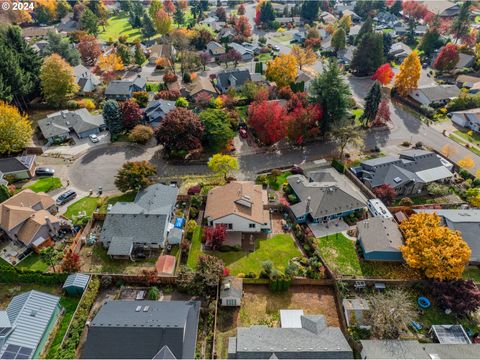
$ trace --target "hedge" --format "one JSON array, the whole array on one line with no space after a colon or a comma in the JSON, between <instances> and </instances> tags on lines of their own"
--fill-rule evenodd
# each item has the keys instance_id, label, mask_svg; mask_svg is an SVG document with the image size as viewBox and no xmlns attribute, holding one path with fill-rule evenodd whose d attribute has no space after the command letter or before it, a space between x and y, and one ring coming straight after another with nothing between
<instances>
[{"instance_id":1,"label":"hedge","mask_svg":"<svg viewBox=\"0 0 480 360\"><path fill-rule=\"evenodd\" d=\"M79 344L81 336L90 312L98 293L100 285L100 280L94 276L89 283L88 287L81 300L75 313L62 345L57 351L54 358L61 359L74 359L75 357L76 350Z\"/></svg>"},{"instance_id":2,"label":"hedge","mask_svg":"<svg viewBox=\"0 0 480 360\"><path fill-rule=\"evenodd\" d=\"M47 285L60 284L66 281L68 273L44 273L40 271L34 271L26 269L18 269L10 266L4 265L0 265L0 283L18 283L25 284L34 283Z\"/></svg>"},{"instance_id":3,"label":"hedge","mask_svg":"<svg viewBox=\"0 0 480 360\"><path fill-rule=\"evenodd\" d=\"M335 168L338 172L343 173L344 173L345 169L344 164L339 161L335 159L333 160L332 161L331 166Z\"/></svg>"}]
</instances>

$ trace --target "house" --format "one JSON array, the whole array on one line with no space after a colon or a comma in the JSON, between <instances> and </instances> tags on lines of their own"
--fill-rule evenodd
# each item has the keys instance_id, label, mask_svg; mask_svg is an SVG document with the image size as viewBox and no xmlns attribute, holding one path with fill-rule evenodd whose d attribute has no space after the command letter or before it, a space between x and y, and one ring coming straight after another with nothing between
<instances>
[{"instance_id":1,"label":"house","mask_svg":"<svg viewBox=\"0 0 480 360\"><path fill-rule=\"evenodd\" d=\"M384 11L380 11L374 18L375 21L380 24L390 28L393 28L396 22L399 20L398 17L390 12Z\"/></svg>"},{"instance_id":2,"label":"house","mask_svg":"<svg viewBox=\"0 0 480 360\"><path fill-rule=\"evenodd\" d=\"M212 82L209 77L203 76L197 76L197 78L192 81L192 83L187 85L186 90L187 95L190 99L194 99L196 97L200 95L208 95L215 98L218 94Z\"/></svg>"},{"instance_id":3,"label":"house","mask_svg":"<svg viewBox=\"0 0 480 360\"><path fill-rule=\"evenodd\" d=\"M361 357L363 359L430 359L434 358L439 359L476 359L480 358L480 344L450 344L428 343L421 343L416 340L360 340L362 346Z\"/></svg>"},{"instance_id":4,"label":"house","mask_svg":"<svg viewBox=\"0 0 480 360\"><path fill-rule=\"evenodd\" d=\"M0 228L5 234L10 239L21 246L39 248L57 234L62 221L50 212L56 211L55 201L51 197L44 193L36 193L29 189L25 189L0 204Z\"/></svg>"},{"instance_id":5,"label":"house","mask_svg":"<svg viewBox=\"0 0 480 360\"><path fill-rule=\"evenodd\" d=\"M340 174L335 174L335 170L331 168L327 168L308 173L309 178L303 175L291 175L286 179L293 192L299 200L299 202L289 207L294 215L298 223L304 223L311 222L315 223L326 222L333 219L341 218L366 207L365 200L358 190L352 188L346 180L342 181Z\"/></svg>"},{"instance_id":6,"label":"house","mask_svg":"<svg viewBox=\"0 0 480 360\"><path fill-rule=\"evenodd\" d=\"M228 44L228 47L233 49L240 53L242 57L242 61L252 61L254 57L254 51L248 49L242 45L237 43L236 43L233 42Z\"/></svg>"},{"instance_id":7,"label":"house","mask_svg":"<svg viewBox=\"0 0 480 360\"><path fill-rule=\"evenodd\" d=\"M232 70L227 70L217 73L217 79L216 86L221 93L226 93L230 88L234 88L239 91L245 82L251 81L251 75L249 69L234 69Z\"/></svg>"},{"instance_id":8,"label":"house","mask_svg":"<svg viewBox=\"0 0 480 360\"><path fill-rule=\"evenodd\" d=\"M441 218L442 224L453 230L459 231L463 239L471 249L470 264L480 264L480 238L478 235L480 227L480 209L416 209L415 213L436 213Z\"/></svg>"},{"instance_id":9,"label":"house","mask_svg":"<svg viewBox=\"0 0 480 360\"><path fill-rule=\"evenodd\" d=\"M60 23L56 25L57 31L60 33L64 33L69 34L78 30L79 24L79 22L73 19L73 13L69 13L61 19Z\"/></svg>"},{"instance_id":10,"label":"house","mask_svg":"<svg viewBox=\"0 0 480 360\"><path fill-rule=\"evenodd\" d=\"M5 359L38 359L43 350L48 338L58 319L61 311L60 301L60 297L33 290L32 290L13 297L5 310L0 311L1 326L0 341L0 358Z\"/></svg>"},{"instance_id":11,"label":"house","mask_svg":"<svg viewBox=\"0 0 480 360\"><path fill-rule=\"evenodd\" d=\"M295 16L293 17L277 17L275 20L276 22L277 20L281 27L282 26L288 26L288 24L291 24L295 26L301 26L303 25L303 21L299 16Z\"/></svg>"},{"instance_id":12,"label":"house","mask_svg":"<svg viewBox=\"0 0 480 360\"><path fill-rule=\"evenodd\" d=\"M352 22L357 22L361 21L360 15L359 17L352 9L346 9L341 12L342 14L342 16L350 16Z\"/></svg>"},{"instance_id":13,"label":"house","mask_svg":"<svg viewBox=\"0 0 480 360\"><path fill-rule=\"evenodd\" d=\"M168 113L176 108L175 101L171 101L160 99L156 100L153 100L148 103L146 108L144 112L145 121L154 128L158 127L160 123L165 117Z\"/></svg>"},{"instance_id":14,"label":"house","mask_svg":"<svg viewBox=\"0 0 480 360\"><path fill-rule=\"evenodd\" d=\"M261 46L257 43L255 43L243 42L242 45L244 48L251 51L255 54L259 54Z\"/></svg>"},{"instance_id":15,"label":"house","mask_svg":"<svg viewBox=\"0 0 480 360\"><path fill-rule=\"evenodd\" d=\"M472 109L452 112L450 113L452 122L458 125L472 130L480 133L480 108Z\"/></svg>"},{"instance_id":16,"label":"house","mask_svg":"<svg viewBox=\"0 0 480 360\"><path fill-rule=\"evenodd\" d=\"M420 87L412 91L409 95L414 100L422 105L434 107L439 106L445 105L448 101L459 96L460 94L460 89L455 85L430 85Z\"/></svg>"},{"instance_id":17,"label":"house","mask_svg":"<svg viewBox=\"0 0 480 360\"><path fill-rule=\"evenodd\" d=\"M75 273L69 275L64 283L62 288L68 295L73 296L81 296L86 289L90 280L90 275L86 274L79 273Z\"/></svg>"},{"instance_id":18,"label":"house","mask_svg":"<svg viewBox=\"0 0 480 360\"><path fill-rule=\"evenodd\" d=\"M49 32L51 31L55 33L57 33L57 29L55 27L51 26L41 26L39 27L28 27L22 28L22 36L27 39L46 39Z\"/></svg>"},{"instance_id":19,"label":"house","mask_svg":"<svg viewBox=\"0 0 480 360\"><path fill-rule=\"evenodd\" d=\"M336 2L334 6L334 13L338 15L342 13L346 10L350 10L353 11L356 3L348 0L346 1L340 2Z\"/></svg>"},{"instance_id":20,"label":"house","mask_svg":"<svg viewBox=\"0 0 480 360\"><path fill-rule=\"evenodd\" d=\"M361 27L361 25L360 24L356 24L352 26L351 27L348 35L351 37L355 37L359 34Z\"/></svg>"},{"instance_id":21,"label":"house","mask_svg":"<svg viewBox=\"0 0 480 360\"><path fill-rule=\"evenodd\" d=\"M195 353L200 309L200 301L132 301L112 300L107 302L101 307L89 326L86 340L81 357L85 359L191 359L195 357Z\"/></svg>"},{"instance_id":22,"label":"house","mask_svg":"<svg viewBox=\"0 0 480 360\"><path fill-rule=\"evenodd\" d=\"M237 306L241 306L241 302L243 297L243 279L232 276L228 276L223 279L220 290L220 302L221 306L228 307Z\"/></svg>"},{"instance_id":23,"label":"house","mask_svg":"<svg viewBox=\"0 0 480 360\"><path fill-rule=\"evenodd\" d=\"M136 79L130 80L112 80L109 84L105 91L105 97L109 99L122 100L126 100L132 97L133 92L144 91L146 90L146 80L141 75L137 75Z\"/></svg>"},{"instance_id":24,"label":"house","mask_svg":"<svg viewBox=\"0 0 480 360\"><path fill-rule=\"evenodd\" d=\"M137 251L156 249L163 247L168 231L168 227L175 206L178 193L178 188L161 184L154 184L138 192L135 198L134 202L117 202L107 213L102 229L100 237L100 241L104 247L108 249L107 254L114 258L132 258L133 254Z\"/></svg>"},{"instance_id":25,"label":"house","mask_svg":"<svg viewBox=\"0 0 480 360\"><path fill-rule=\"evenodd\" d=\"M225 47L219 43L215 41L211 41L206 45L207 49L212 57L217 58L222 55L225 54Z\"/></svg>"},{"instance_id":26,"label":"house","mask_svg":"<svg viewBox=\"0 0 480 360\"><path fill-rule=\"evenodd\" d=\"M311 83L315 77L314 75L304 70L298 70L298 74L296 79L295 80L295 84L301 84L301 89L304 91L308 92L309 87Z\"/></svg>"},{"instance_id":27,"label":"house","mask_svg":"<svg viewBox=\"0 0 480 360\"><path fill-rule=\"evenodd\" d=\"M368 202L368 209L373 216L380 216L386 219L390 219L394 217L385 205L380 199L374 198L376 199L369 199Z\"/></svg>"},{"instance_id":28,"label":"house","mask_svg":"<svg viewBox=\"0 0 480 360\"><path fill-rule=\"evenodd\" d=\"M236 30L234 28L230 27L224 27L218 32L217 39L221 42L228 42L232 41L237 34Z\"/></svg>"},{"instance_id":29,"label":"house","mask_svg":"<svg viewBox=\"0 0 480 360\"><path fill-rule=\"evenodd\" d=\"M171 276L174 274L175 270L176 261L176 257L171 255L160 255L158 259L155 266L157 271L157 274L161 276L169 275Z\"/></svg>"},{"instance_id":30,"label":"house","mask_svg":"<svg viewBox=\"0 0 480 360\"><path fill-rule=\"evenodd\" d=\"M429 12L434 15L438 15L441 17L451 18L459 15L461 7L456 3L446 0L437 0L435 1L425 1L423 2Z\"/></svg>"},{"instance_id":31,"label":"house","mask_svg":"<svg viewBox=\"0 0 480 360\"><path fill-rule=\"evenodd\" d=\"M163 58L170 59L174 57L175 55L175 50L171 44L155 44L148 48L148 53L150 54L148 59L150 64L155 64L158 59Z\"/></svg>"},{"instance_id":32,"label":"house","mask_svg":"<svg viewBox=\"0 0 480 360\"><path fill-rule=\"evenodd\" d=\"M336 23L337 20L335 16L328 12L325 11L320 14L319 19L324 22L322 23L328 24L332 24Z\"/></svg>"},{"instance_id":33,"label":"house","mask_svg":"<svg viewBox=\"0 0 480 360\"><path fill-rule=\"evenodd\" d=\"M36 155L25 155L16 157L4 158L0 159L0 172L2 175L2 177L8 176L14 180L20 180L29 179L35 175L36 159Z\"/></svg>"},{"instance_id":34,"label":"house","mask_svg":"<svg viewBox=\"0 0 480 360\"><path fill-rule=\"evenodd\" d=\"M327 326L326 320L323 315L301 315L298 313L299 320L294 323L300 322L301 327L286 327L282 321L282 328L272 328L262 325L257 325L246 328L245 327L237 328L237 333L236 337L230 337L228 344L228 359L327 359L353 359L353 353L340 328Z\"/></svg>"},{"instance_id":35,"label":"house","mask_svg":"<svg viewBox=\"0 0 480 360\"><path fill-rule=\"evenodd\" d=\"M43 136L47 141L48 145L57 141L63 141L76 138L81 139L86 138L92 134L97 134L106 128L106 126L102 114L95 115L91 114L87 109L83 108L73 111L65 110L47 115L47 117L38 121L38 125Z\"/></svg>"},{"instance_id":36,"label":"house","mask_svg":"<svg viewBox=\"0 0 480 360\"><path fill-rule=\"evenodd\" d=\"M340 63L347 64L347 65L350 64L353 58L353 54L355 49L355 47L351 45L347 45L346 48L338 50L337 53L337 59L338 59Z\"/></svg>"},{"instance_id":37,"label":"house","mask_svg":"<svg viewBox=\"0 0 480 360\"><path fill-rule=\"evenodd\" d=\"M84 66L80 64L73 68L75 77L76 77L76 82L79 87L79 93L82 94L89 93L93 92L100 83L100 81L97 76L91 73L91 71Z\"/></svg>"},{"instance_id":38,"label":"house","mask_svg":"<svg viewBox=\"0 0 480 360\"><path fill-rule=\"evenodd\" d=\"M459 75L456 80L456 83L457 87L470 89L476 85L476 84L480 84L480 77L468 75Z\"/></svg>"},{"instance_id":39,"label":"house","mask_svg":"<svg viewBox=\"0 0 480 360\"><path fill-rule=\"evenodd\" d=\"M416 25L415 29L414 30L414 34L417 36L422 36L427 32L428 28L428 26L424 25Z\"/></svg>"},{"instance_id":40,"label":"house","mask_svg":"<svg viewBox=\"0 0 480 360\"><path fill-rule=\"evenodd\" d=\"M362 161L359 167L350 169L369 187L372 188L386 184L392 186L395 190L397 195L406 196L421 193L429 183L440 181L450 181L453 177L452 171L454 166L439 155L430 151L420 150L408 150L401 153L399 157L388 156Z\"/></svg>"},{"instance_id":41,"label":"house","mask_svg":"<svg viewBox=\"0 0 480 360\"><path fill-rule=\"evenodd\" d=\"M394 61L401 62L412 52L412 50L409 46L402 42L397 42L392 45L388 55L392 58L396 60Z\"/></svg>"},{"instance_id":42,"label":"house","mask_svg":"<svg viewBox=\"0 0 480 360\"><path fill-rule=\"evenodd\" d=\"M358 236L357 240L365 260L370 261L402 261L403 257L400 248L403 244L403 238L397 224L393 218L385 218L380 216L376 216L359 222L357 224Z\"/></svg>"},{"instance_id":43,"label":"house","mask_svg":"<svg viewBox=\"0 0 480 360\"><path fill-rule=\"evenodd\" d=\"M247 233L251 234L269 230L271 226L270 214L267 208L268 202L267 190L262 189L262 185L257 185L253 182L249 181L233 181L226 185L216 187L209 191L206 204L204 216L209 226L224 225L228 234L231 239L235 238L235 233L239 235L243 233Z\"/></svg>"},{"instance_id":44,"label":"house","mask_svg":"<svg viewBox=\"0 0 480 360\"><path fill-rule=\"evenodd\" d=\"M342 304L344 311L347 327L351 327L355 326L368 329L371 327L368 322L367 316L370 309L370 305L367 299L358 297L358 298L348 298L343 299Z\"/></svg>"},{"instance_id":45,"label":"house","mask_svg":"<svg viewBox=\"0 0 480 360\"><path fill-rule=\"evenodd\" d=\"M45 53L48 43L48 41L46 40L39 40L32 45L32 47L36 53L37 52L42 57L46 55L46 51Z\"/></svg>"},{"instance_id":46,"label":"house","mask_svg":"<svg viewBox=\"0 0 480 360\"><path fill-rule=\"evenodd\" d=\"M476 59L474 55L459 52L459 60L455 66L455 69L471 68L475 63Z\"/></svg>"},{"instance_id":47,"label":"house","mask_svg":"<svg viewBox=\"0 0 480 360\"><path fill-rule=\"evenodd\" d=\"M305 31L302 31L298 30L293 33L293 37L292 41L300 43L302 43L304 42L306 38L306 34Z\"/></svg>"},{"instance_id":48,"label":"house","mask_svg":"<svg viewBox=\"0 0 480 360\"><path fill-rule=\"evenodd\" d=\"M407 28L405 25L401 24L397 24L394 26L394 30L395 36L402 36L406 34L408 29Z\"/></svg>"}]
</instances>

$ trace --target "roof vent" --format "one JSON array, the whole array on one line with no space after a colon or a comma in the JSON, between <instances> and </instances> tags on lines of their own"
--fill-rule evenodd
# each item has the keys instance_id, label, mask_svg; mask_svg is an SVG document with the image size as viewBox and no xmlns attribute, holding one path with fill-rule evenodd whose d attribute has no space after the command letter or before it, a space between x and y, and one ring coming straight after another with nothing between
<instances>
[{"instance_id":1,"label":"roof vent","mask_svg":"<svg viewBox=\"0 0 480 360\"><path fill-rule=\"evenodd\" d=\"M35 317L37 314L37 310L32 310L30 314L30 316Z\"/></svg>"},{"instance_id":2,"label":"roof vent","mask_svg":"<svg viewBox=\"0 0 480 360\"><path fill-rule=\"evenodd\" d=\"M143 311L144 312L148 312L150 307L147 305L148 306L144 306Z\"/></svg>"},{"instance_id":3,"label":"roof vent","mask_svg":"<svg viewBox=\"0 0 480 360\"><path fill-rule=\"evenodd\" d=\"M136 312L140 312L142 307L141 306L137 306L135 310Z\"/></svg>"}]
</instances>

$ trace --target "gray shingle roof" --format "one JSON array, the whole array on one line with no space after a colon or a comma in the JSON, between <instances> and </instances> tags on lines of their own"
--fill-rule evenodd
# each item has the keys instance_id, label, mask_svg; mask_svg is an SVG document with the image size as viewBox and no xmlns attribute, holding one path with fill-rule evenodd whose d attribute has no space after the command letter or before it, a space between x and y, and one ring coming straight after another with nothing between
<instances>
[{"instance_id":1,"label":"gray shingle roof","mask_svg":"<svg viewBox=\"0 0 480 360\"><path fill-rule=\"evenodd\" d=\"M93 320L89 328L86 342L81 358L123 359L127 358L136 359L171 358L172 353L176 359L185 359L194 358L200 306L200 302L196 301L187 302L181 301L110 301L103 305Z\"/></svg>"},{"instance_id":2,"label":"gray shingle roof","mask_svg":"<svg viewBox=\"0 0 480 360\"><path fill-rule=\"evenodd\" d=\"M163 119L171 110L175 109L175 102L161 99L155 100L148 103L145 110L145 114L150 122L159 121Z\"/></svg>"},{"instance_id":3,"label":"gray shingle roof","mask_svg":"<svg viewBox=\"0 0 480 360\"><path fill-rule=\"evenodd\" d=\"M46 139L53 137L62 135L69 132L71 128L78 134L98 128L105 125L105 123L102 115L92 115L87 109L84 108L73 111L66 110L49 115L45 118L38 121L38 124L43 135Z\"/></svg>"},{"instance_id":4,"label":"gray shingle roof","mask_svg":"<svg viewBox=\"0 0 480 360\"><path fill-rule=\"evenodd\" d=\"M402 235L396 223L392 218L388 219L378 216L358 222L357 225L359 236L362 240L363 247L365 252L372 252L376 251L389 252L399 252L400 248L403 244L403 240Z\"/></svg>"},{"instance_id":5,"label":"gray shingle roof","mask_svg":"<svg viewBox=\"0 0 480 360\"><path fill-rule=\"evenodd\" d=\"M146 80L142 77L138 76L132 80L112 80L109 84L105 91L105 95L108 96L122 95L125 96L129 95L133 92L136 91L135 87L141 89L146 86Z\"/></svg>"},{"instance_id":6,"label":"gray shingle roof","mask_svg":"<svg viewBox=\"0 0 480 360\"><path fill-rule=\"evenodd\" d=\"M230 79L231 75L235 78L236 86L241 86L246 82L251 80L250 72L247 68L243 70L235 70L223 71L217 74L217 85L221 91L225 91L231 86Z\"/></svg>"},{"instance_id":7,"label":"gray shingle roof","mask_svg":"<svg viewBox=\"0 0 480 360\"><path fill-rule=\"evenodd\" d=\"M243 293L243 282L241 278L237 278L232 276L230 276L223 279L222 284L220 291L220 298L227 298L225 297L232 298L241 298Z\"/></svg>"},{"instance_id":8,"label":"gray shingle roof","mask_svg":"<svg viewBox=\"0 0 480 360\"><path fill-rule=\"evenodd\" d=\"M419 87L416 91L423 93L427 99L431 102L436 102L453 98L458 97L460 93L460 89L455 85L434 85L430 86Z\"/></svg>"},{"instance_id":9,"label":"gray shingle roof","mask_svg":"<svg viewBox=\"0 0 480 360\"><path fill-rule=\"evenodd\" d=\"M30 167L35 159L35 155L28 155L24 156L14 157L0 159L0 173L7 174L20 171L29 170Z\"/></svg>"}]
</instances>

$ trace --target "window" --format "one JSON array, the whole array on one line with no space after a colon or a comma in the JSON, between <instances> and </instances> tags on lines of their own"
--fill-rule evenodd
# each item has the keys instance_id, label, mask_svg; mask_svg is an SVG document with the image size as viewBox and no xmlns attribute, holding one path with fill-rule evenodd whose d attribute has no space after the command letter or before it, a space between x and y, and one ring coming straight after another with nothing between
<instances>
[{"instance_id":1,"label":"window","mask_svg":"<svg viewBox=\"0 0 480 360\"><path fill-rule=\"evenodd\" d=\"M250 223L249 226L249 228L255 228L256 224L254 223Z\"/></svg>"},{"instance_id":2,"label":"window","mask_svg":"<svg viewBox=\"0 0 480 360\"><path fill-rule=\"evenodd\" d=\"M232 230L233 228L233 224L229 223L225 224L217 224L220 225L225 226L228 230Z\"/></svg>"},{"instance_id":3,"label":"window","mask_svg":"<svg viewBox=\"0 0 480 360\"><path fill-rule=\"evenodd\" d=\"M226 299L226 305L229 306L236 306L236 300L234 299Z\"/></svg>"}]
</instances>

